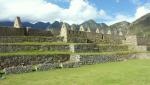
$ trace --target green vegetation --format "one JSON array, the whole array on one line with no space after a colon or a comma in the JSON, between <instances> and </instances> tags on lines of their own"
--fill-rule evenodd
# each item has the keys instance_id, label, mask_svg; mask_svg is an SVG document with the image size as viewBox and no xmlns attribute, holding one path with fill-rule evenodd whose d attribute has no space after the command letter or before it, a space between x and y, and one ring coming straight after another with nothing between
<instances>
[{"instance_id":1,"label":"green vegetation","mask_svg":"<svg viewBox=\"0 0 150 85\"><path fill-rule=\"evenodd\" d=\"M5 80L0 80L0 84L3 85L150 85L150 60L128 60L130 61L122 62L117 62L100 64L83 66L79 68L71 68L73 69L68 68L63 69L53 70L41 72L28 73L13 75L8 75Z\"/></svg>"},{"instance_id":2,"label":"green vegetation","mask_svg":"<svg viewBox=\"0 0 150 85\"><path fill-rule=\"evenodd\" d=\"M72 43L58 42L17 42L15 43L0 43L0 45L94 45L93 43ZM117 45L113 44L96 44L96 45L101 46L126 46L128 45L123 45L121 44Z\"/></svg>"},{"instance_id":3,"label":"green vegetation","mask_svg":"<svg viewBox=\"0 0 150 85\"><path fill-rule=\"evenodd\" d=\"M0 43L0 45L69 45L69 43L61 42L20 42L16 43Z\"/></svg>"},{"instance_id":4,"label":"green vegetation","mask_svg":"<svg viewBox=\"0 0 150 85\"><path fill-rule=\"evenodd\" d=\"M58 38L62 38L59 36L15 36L13 37L22 38L55 38L53 37Z\"/></svg>"},{"instance_id":5,"label":"green vegetation","mask_svg":"<svg viewBox=\"0 0 150 85\"><path fill-rule=\"evenodd\" d=\"M122 55L129 54L144 53L148 53L144 51L143 52L135 51L122 51L108 52L99 52L85 53L73 53L69 51L18 51L18 52L4 53L0 53L0 56L7 56L22 55L44 55L59 54L72 54L87 55Z\"/></svg>"}]
</instances>

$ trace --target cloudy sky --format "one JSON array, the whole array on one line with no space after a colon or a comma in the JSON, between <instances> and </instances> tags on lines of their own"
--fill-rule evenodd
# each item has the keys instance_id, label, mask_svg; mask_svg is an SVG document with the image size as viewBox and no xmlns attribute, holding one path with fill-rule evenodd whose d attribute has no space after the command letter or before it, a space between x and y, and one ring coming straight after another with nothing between
<instances>
[{"instance_id":1,"label":"cloudy sky","mask_svg":"<svg viewBox=\"0 0 150 85\"><path fill-rule=\"evenodd\" d=\"M132 22L138 18L146 14L146 13L150 13L150 0L0 0L0 21L13 20L16 16L20 16L21 17L23 21L28 21L34 23L39 21L46 22L51 22L51 23L57 20L58 21L62 21L71 24L76 23L74 24L79 24L87 20L92 19L99 23L103 22L109 24L113 24L113 23L126 20L127 21Z\"/></svg>"}]
</instances>

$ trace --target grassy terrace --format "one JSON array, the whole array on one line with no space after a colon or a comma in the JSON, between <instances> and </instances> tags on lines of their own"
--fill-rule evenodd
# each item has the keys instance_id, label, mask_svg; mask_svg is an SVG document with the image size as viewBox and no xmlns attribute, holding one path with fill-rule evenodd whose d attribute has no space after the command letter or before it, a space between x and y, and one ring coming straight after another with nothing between
<instances>
[{"instance_id":1,"label":"grassy terrace","mask_svg":"<svg viewBox=\"0 0 150 85\"><path fill-rule=\"evenodd\" d=\"M17 42L15 43L0 43L0 45L72 45L70 44L75 45L83 45L81 44L86 45L91 45L89 44L93 45L93 43L72 43L58 42ZM110 45L115 46L117 45L111 44L97 44L95 45L102 46L107 46ZM121 44L119 45L116 46L126 46Z\"/></svg>"},{"instance_id":2,"label":"grassy terrace","mask_svg":"<svg viewBox=\"0 0 150 85\"><path fill-rule=\"evenodd\" d=\"M144 53L150 53L148 52L144 52L146 51L141 52L135 51L124 51L110 52L99 52L85 53L73 53L69 51L59 52L61 51L17 51L19 52L5 53L0 53L0 56L7 56L22 55L45 55L60 54L72 54L87 55L120 55L129 54Z\"/></svg>"},{"instance_id":3,"label":"grassy terrace","mask_svg":"<svg viewBox=\"0 0 150 85\"><path fill-rule=\"evenodd\" d=\"M23 38L62 38L59 36L9 36L10 37ZM2 36L2 38L5 37L5 36ZM7 36L6 36L6 37L7 37Z\"/></svg>"},{"instance_id":4,"label":"grassy terrace","mask_svg":"<svg viewBox=\"0 0 150 85\"><path fill-rule=\"evenodd\" d=\"M6 76L6 79L4 80L0 80L0 85L150 85L150 60L128 60L130 61L122 62L115 62L100 64L93 65L89 65L83 66L79 68L75 68L69 69L71 68L60 69L47 71L41 72L28 73L11 75Z\"/></svg>"}]
</instances>

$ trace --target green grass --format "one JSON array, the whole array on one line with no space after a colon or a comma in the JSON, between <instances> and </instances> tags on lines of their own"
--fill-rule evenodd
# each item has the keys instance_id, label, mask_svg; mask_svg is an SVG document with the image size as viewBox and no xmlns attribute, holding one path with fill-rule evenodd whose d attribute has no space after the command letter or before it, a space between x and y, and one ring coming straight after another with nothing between
<instances>
[{"instance_id":1,"label":"green grass","mask_svg":"<svg viewBox=\"0 0 150 85\"><path fill-rule=\"evenodd\" d=\"M13 75L8 75L5 80L0 80L0 85L150 85L150 60L129 60L131 61L121 62L117 62L100 64L83 66L79 68L70 68L54 70L47 71L41 72L37 72L21 74Z\"/></svg>"},{"instance_id":2,"label":"green grass","mask_svg":"<svg viewBox=\"0 0 150 85\"><path fill-rule=\"evenodd\" d=\"M14 36L12 37L21 38L61 38L61 36Z\"/></svg>"},{"instance_id":3,"label":"green grass","mask_svg":"<svg viewBox=\"0 0 150 85\"><path fill-rule=\"evenodd\" d=\"M17 42L13 43L0 43L0 45L93 45L95 44L93 43L72 43L58 42ZM94 45L100 46L128 46L126 45L121 45L123 44L118 45L112 44L96 44Z\"/></svg>"},{"instance_id":4,"label":"green grass","mask_svg":"<svg viewBox=\"0 0 150 85\"><path fill-rule=\"evenodd\" d=\"M86 44L90 44L89 45L93 43L72 43L58 42L17 42L15 43L0 43L0 45L77 45L84 44L82 45Z\"/></svg>"},{"instance_id":5,"label":"green grass","mask_svg":"<svg viewBox=\"0 0 150 85\"><path fill-rule=\"evenodd\" d=\"M129 54L144 53L149 53L147 52L146 52L142 51L144 52L132 51L122 51L108 52L95 52L89 53L91 52L87 53L75 53L68 51L40 51L34 50L36 51L22 51L7 53L0 53L0 56L8 56L23 55L43 55L58 54L72 54L87 55L124 55Z\"/></svg>"},{"instance_id":6,"label":"green grass","mask_svg":"<svg viewBox=\"0 0 150 85\"><path fill-rule=\"evenodd\" d=\"M61 42L19 42L15 43L0 43L0 45L69 45L69 43Z\"/></svg>"}]
</instances>

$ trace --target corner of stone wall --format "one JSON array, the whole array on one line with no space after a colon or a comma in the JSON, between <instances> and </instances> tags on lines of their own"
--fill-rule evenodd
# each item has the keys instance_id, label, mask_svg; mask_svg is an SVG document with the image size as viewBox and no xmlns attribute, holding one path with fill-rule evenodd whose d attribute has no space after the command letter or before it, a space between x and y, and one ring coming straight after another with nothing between
<instances>
[{"instance_id":1,"label":"corner of stone wall","mask_svg":"<svg viewBox=\"0 0 150 85\"><path fill-rule=\"evenodd\" d=\"M76 54L72 54L71 53L69 62L80 62L80 55Z\"/></svg>"},{"instance_id":2,"label":"corner of stone wall","mask_svg":"<svg viewBox=\"0 0 150 85\"><path fill-rule=\"evenodd\" d=\"M70 47L70 51L74 53L75 52L75 48L74 44L70 44L69 47Z\"/></svg>"}]
</instances>

